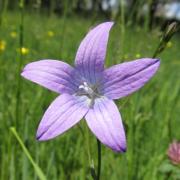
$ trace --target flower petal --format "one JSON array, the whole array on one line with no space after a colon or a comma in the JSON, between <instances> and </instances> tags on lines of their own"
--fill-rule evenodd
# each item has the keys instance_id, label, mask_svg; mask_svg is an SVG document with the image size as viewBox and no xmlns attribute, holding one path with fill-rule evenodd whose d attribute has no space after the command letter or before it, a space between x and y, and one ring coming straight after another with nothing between
<instances>
[{"instance_id":1,"label":"flower petal","mask_svg":"<svg viewBox=\"0 0 180 180\"><path fill-rule=\"evenodd\" d=\"M71 94L78 89L79 83L78 81L79 77L77 71L69 65L61 61L55 60L41 60L39 61L30 63L26 65L21 74L23 77L34 82L47 88L58 93L67 93Z\"/></svg>"},{"instance_id":2,"label":"flower petal","mask_svg":"<svg viewBox=\"0 0 180 180\"><path fill-rule=\"evenodd\" d=\"M121 98L130 94L142 87L147 81L149 81L156 72L159 67L160 63L161 62L157 59L144 58L142 59L135 60L131 62L127 62L113 66L104 71L104 78L102 88L101 90L103 94L111 99L116 99Z\"/></svg>"},{"instance_id":3,"label":"flower petal","mask_svg":"<svg viewBox=\"0 0 180 180\"><path fill-rule=\"evenodd\" d=\"M85 118L90 129L101 142L115 151L120 152L125 152L126 150L126 139L124 130L120 114L117 107L113 101L107 98L103 97L103 98L96 99L93 108L90 109L85 117Z\"/></svg>"},{"instance_id":4,"label":"flower petal","mask_svg":"<svg viewBox=\"0 0 180 180\"><path fill-rule=\"evenodd\" d=\"M92 84L95 80L96 82L96 73L102 72L104 68L104 61L106 53L106 49L108 40L109 32L114 23L111 22L106 22L97 26L90 31L83 40L80 45L77 52L75 60L75 65L84 77L90 81Z\"/></svg>"},{"instance_id":5,"label":"flower petal","mask_svg":"<svg viewBox=\"0 0 180 180\"><path fill-rule=\"evenodd\" d=\"M86 105L87 97L82 96L78 97L66 94L62 94L54 100L45 113L39 125L37 132L37 139L42 141L51 139L63 133L77 123L84 117L88 110L88 108Z\"/></svg>"}]
</instances>

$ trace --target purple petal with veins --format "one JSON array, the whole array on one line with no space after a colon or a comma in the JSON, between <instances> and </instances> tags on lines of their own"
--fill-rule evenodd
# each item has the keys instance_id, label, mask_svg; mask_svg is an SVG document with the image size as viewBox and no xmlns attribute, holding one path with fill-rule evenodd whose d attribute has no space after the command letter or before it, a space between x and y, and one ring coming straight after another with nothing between
<instances>
[{"instance_id":1,"label":"purple petal with veins","mask_svg":"<svg viewBox=\"0 0 180 180\"><path fill-rule=\"evenodd\" d=\"M80 81L79 74L74 68L67 64L61 61L55 60L42 60L34 62L33 62L26 65L21 74L23 77L36 83L58 93L68 93L73 94L77 89Z\"/></svg>"},{"instance_id":2,"label":"purple petal with veins","mask_svg":"<svg viewBox=\"0 0 180 180\"><path fill-rule=\"evenodd\" d=\"M103 71L104 69L104 63L106 52L107 45L108 41L109 33L110 30L113 25L113 22L107 22L99 25L91 30L90 31L83 40L80 45L77 52L75 59L75 66L81 73L90 83L95 83L96 79L97 80L99 73Z\"/></svg>"},{"instance_id":3,"label":"purple petal with veins","mask_svg":"<svg viewBox=\"0 0 180 180\"><path fill-rule=\"evenodd\" d=\"M117 107L113 101L107 98L103 97L101 98L97 98L95 101L93 108L90 109L85 117L86 120L89 127L94 134L101 142L109 147L115 151L120 152L125 152L126 150L126 141L125 134L120 114Z\"/></svg>"},{"instance_id":4,"label":"purple petal with veins","mask_svg":"<svg viewBox=\"0 0 180 180\"><path fill-rule=\"evenodd\" d=\"M160 63L161 62L157 59L143 58L144 59L140 59L129 62L127 62L113 66L109 68L104 71L103 82L101 91L103 94L111 99L118 99L128 95L136 91L143 86L146 82L150 80L150 79L156 72L159 67Z\"/></svg>"},{"instance_id":5,"label":"purple petal with veins","mask_svg":"<svg viewBox=\"0 0 180 180\"><path fill-rule=\"evenodd\" d=\"M54 100L45 113L38 128L37 135L37 139L42 141L43 140L48 140L53 138L63 133L81 120L87 112L89 108L88 107L86 103L87 99L87 97L83 96L80 97L74 96L67 94L61 94L63 95L59 96Z\"/></svg>"}]
</instances>

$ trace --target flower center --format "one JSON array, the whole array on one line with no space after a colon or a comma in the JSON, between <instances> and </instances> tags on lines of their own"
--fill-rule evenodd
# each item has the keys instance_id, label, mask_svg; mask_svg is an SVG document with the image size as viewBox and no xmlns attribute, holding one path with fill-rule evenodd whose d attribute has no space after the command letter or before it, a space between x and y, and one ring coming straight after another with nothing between
<instances>
[{"instance_id":1,"label":"flower center","mask_svg":"<svg viewBox=\"0 0 180 180\"><path fill-rule=\"evenodd\" d=\"M81 96L85 95L86 96L90 99L90 105L91 107L94 103L95 98L101 97L100 96L100 95L98 91L98 88L96 84L95 85L91 85L86 82L82 82L84 83L80 85L78 91L76 95Z\"/></svg>"},{"instance_id":2,"label":"flower center","mask_svg":"<svg viewBox=\"0 0 180 180\"><path fill-rule=\"evenodd\" d=\"M79 88L79 95L87 95L90 99L94 99L95 97L99 96L98 92L97 87L96 85L88 85L88 83L86 82L82 82L84 83L80 85Z\"/></svg>"}]
</instances>

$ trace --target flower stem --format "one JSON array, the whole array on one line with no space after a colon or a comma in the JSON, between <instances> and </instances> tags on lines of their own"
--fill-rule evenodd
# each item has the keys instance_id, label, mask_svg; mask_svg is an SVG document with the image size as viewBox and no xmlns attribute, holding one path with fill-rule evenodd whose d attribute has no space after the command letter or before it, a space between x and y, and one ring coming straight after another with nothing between
<instances>
[{"instance_id":1,"label":"flower stem","mask_svg":"<svg viewBox=\"0 0 180 180\"><path fill-rule=\"evenodd\" d=\"M94 180L96 180L96 178L97 180L94 166L94 162L92 158L91 157L90 143L89 138L89 131L87 126L84 122L83 124L84 129L85 127L85 136L86 140L85 149L87 149L87 154L89 162L91 175L93 179ZM84 135L83 130L82 128L81 132L84 137Z\"/></svg>"},{"instance_id":2,"label":"flower stem","mask_svg":"<svg viewBox=\"0 0 180 180\"><path fill-rule=\"evenodd\" d=\"M86 143L87 153L89 161L90 167L91 177L92 175L93 180L100 180L101 168L101 143L97 138L97 154L98 158L97 162L98 160L97 164L98 163L97 167L97 171L95 170L94 161L92 157L91 158L90 147L89 136L89 132L87 126L85 126L86 134L85 132L86 136L86 140L87 139Z\"/></svg>"},{"instance_id":3,"label":"flower stem","mask_svg":"<svg viewBox=\"0 0 180 180\"><path fill-rule=\"evenodd\" d=\"M89 163L91 166L91 159L90 146L89 138L89 134L87 134L87 151Z\"/></svg>"},{"instance_id":4,"label":"flower stem","mask_svg":"<svg viewBox=\"0 0 180 180\"><path fill-rule=\"evenodd\" d=\"M21 92L21 85L22 87L21 80L21 75L20 77L21 68L23 60L23 56L21 50L22 46L23 48L24 40L24 0L19 0L20 16L20 22L19 31L20 35L19 40L20 56L18 64L17 75L17 82L16 97L16 101L15 118L15 127L18 127L19 114L20 110Z\"/></svg>"},{"instance_id":5,"label":"flower stem","mask_svg":"<svg viewBox=\"0 0 180 180\"><path fill-rule=\"evenodd\" d=\"M97 180L100 180L101 168L101 142L97 139L98 155L98 161L97 174Z\"/></svg>"}]
</instances>

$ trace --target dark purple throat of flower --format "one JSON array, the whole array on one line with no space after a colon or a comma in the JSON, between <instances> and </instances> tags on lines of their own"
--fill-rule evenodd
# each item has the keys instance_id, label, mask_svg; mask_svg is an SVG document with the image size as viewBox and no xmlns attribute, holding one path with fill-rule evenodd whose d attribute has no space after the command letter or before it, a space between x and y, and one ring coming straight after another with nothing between
<instances>
[{"instance_id":1,"label":"dark purple throat of flower","mask_svg":"<svg viewBox=\"0 0 180 180\"><path fill-rule=\"evenodd\" d=\"M113 100L121 98L131 94L139 89L150 80L159 68L160 62L158 59L144 58L115 65L106 69L104 67L104 63L109 34L110 30L113 26L113 22L105 22L92 29L86 36L81 43L77 51L75 59L75 68L62 61L56 60L42 60L30 63L25 66L21 75L25 78L60 94L51 104L46 111L39 125L37 132L37 139L43 141L51 139L63 133L75 125L84 117L88 126L94 135L104 144L116 152L126 152L126 140L125 133L120 113L116 105Z\"/></svg>"}]
</instances>

